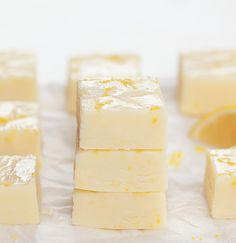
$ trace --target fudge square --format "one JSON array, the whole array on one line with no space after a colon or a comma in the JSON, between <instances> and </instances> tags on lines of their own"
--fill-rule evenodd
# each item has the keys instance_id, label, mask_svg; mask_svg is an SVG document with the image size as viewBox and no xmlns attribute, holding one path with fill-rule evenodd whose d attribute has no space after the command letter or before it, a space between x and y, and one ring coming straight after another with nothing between
<instances>
[{"instance_id":1,"label":"fudge square","mask_svg":"<svg viewBox=\"0 0 236 243\"><path fill-rule=\"evenodd\" d=\"M210 213L213 218L224 219L236 219L236 149L230 149L211 150L208 154L206 170L205 179L205 193L209 207Z\"/></svg>"},{"instance_id":2,"label":"fudge square","mask_svg":"<svg viewBox=\"0 0 236 243\"><path fill-rule=\"evenodd\" d=\"M232 105L236 103L235 88L236 90L236 50L232 51L228 50L226 51L217 51L195 52L183 54L180 57L180 71L179 75L180 83L180 104L182 112L192 115L202 115L222 106Z\"/></svg>"},{"instance_id":3,"label":"fudge square","mask_svg":"<svg viewBox=\"0 0 236 243\"><path fill-rule=\"evenodd\" d=\"M36 162L36 157L32 155L20 156L14 155L16 156L0 156L0 224L35 224L39 223L39 214L37 181Z\"/></svg>"},{"instance_id":4,"label":"fudge square","mask_svg":"<svg viewBox=\"0 0 236 243\"><path fill-rule=\"evenodd\" d=\"M31 102L0 102L0 155L22 155L33 154L39 156L40 152L40 132L38 118L38 104Z\"/></svg>"},{"instance_id":5,"label":"fudge square","mask_svg":"<svg viewBox=\"0 0 236 243\"><path fill-rule=\"evenodd\" d=\"M74 205L72 219L72 223L75 225L109 229L151 229L166 227L166 197L165 192L163 192L129 193L131 192L123 193L119 193L96 192L92 191L74 190Z\"/></svg>"},{"instance_id":6,"label":"fudge square","mask_svg":"<svg viewBox=\"0 0 236 243\"><path fill-rule=\"evenodd\" d=\"M78 82L78 115L77 115L79 127L79 146L83 149L124 149L128 150L135 149L166 149L166 135L167 115L160 88L159 83L155 78L145 77L113 78L99 78L91 80L82 80Z\"/></svg>"},{"instance_id":7,"label":"fudge square","mask_svg":"<svg viewBox=\"0 0 236 243\"><path fill-rule=\"evenodd\" d=\"M135 55L91 55L87 56L80 56L72 58L69 62L69 69L68 92L68 110L75 115L76 111L76 97L77 89L76 91L77 84L77 80L88 76L92 77L108 75L140 75L140 58Z\"/></svg>"},{"instance_id":8,"label":"fudge square","mask_svg":"<svg viewBox=\"0 0 236 243\"><path fill-rule=\"evenodd\" d=\"M74 178L75 182L75 188L94 191L115 192L146 192L165 191L167 188L167 175L166 156L164 150L109 150L86 150L78 149L75 164L75 174Z\"/></svg>"},{"instance_id":9,"label":"fudge square","mask_svg":"<svg viewBox=\"0 0 236 243\"><path fill-rule=\"evenodd\" d=\"M8 101L12 100L29 101L37 101L37 93L36 70L36 64L35 57L32 53L28 52L16 51L2 51L0 54L0 100L4 100Z\"/></svg>"}]
</instances>

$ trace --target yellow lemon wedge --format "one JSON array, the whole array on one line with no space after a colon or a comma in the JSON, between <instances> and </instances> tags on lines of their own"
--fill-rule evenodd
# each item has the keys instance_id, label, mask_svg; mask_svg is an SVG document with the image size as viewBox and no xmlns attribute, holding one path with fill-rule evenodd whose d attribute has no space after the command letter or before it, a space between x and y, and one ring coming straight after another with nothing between
<instances>
[{"instance_id":1,"label":"yellow lemon wedge","mask_svg":"<svg viewBox=\"0 0 236 243\"><path fill-rule=\"evenodd\" d=\"M203 143L209 145L219 148L225 148L230 147L236 145L236 105L231 106L227 106L219 108L209 113L201 118L192 128L189 135L193 139Z\"/></svg>"}]
</instances>

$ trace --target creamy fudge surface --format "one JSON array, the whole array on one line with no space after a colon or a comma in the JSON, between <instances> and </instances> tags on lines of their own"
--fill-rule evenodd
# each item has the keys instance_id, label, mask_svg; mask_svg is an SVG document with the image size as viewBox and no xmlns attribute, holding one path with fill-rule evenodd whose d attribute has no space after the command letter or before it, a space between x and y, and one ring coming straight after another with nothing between
<instances>
[{"instance_id":1,"label":"creamy fudge surface","mask_svg":"<svg viewBox=\"0 0 236 243\"><path fill-rule=\"evenodd\" d=\"M31 102L17 102L13 101L11 102L0 102L0 155L23 155L32 154L40 156L40 129L38 115L38 104Z\"/></svg>"},{"instance_id":2,"label":"creamy fudge surface","mask_svg":"<svg viewBox=\"0 0 236 243\"><path fill-rule=\"evenodd\" d=\"M208 155L208 159L207 164L205 178L205 192L211 216L214 218L223 219L236 219L236 149L222 149L220 150L211 150Z\"/></svg>"},{"instance_id":3,"label":"creamy fudge surface","mask_svg":"<svg viewBox=\"0 0 236 243\"><path fill-rule=\"evenodd\" d=\"M139 77L121 78L107 77L89 81L87 80L78 82L78 92L79 96L78 103L79 108L78 121L80 124L80 147L86 149L164 149L166 146L166 127L167 119L165 106L158 81L154 78L148 77Z\"/></svg>"},{"instance_id":4,"label":"creamy fudge surface","mask_svg":"<svg viewBox=\"0 0 236 243\"><path fill-rule=\"evenodd\" d=\"M213 51L211 52L195 53L182 55L182 68L183 76L187 80L194 81L198 82L203 80L200 79L204 79L209 82L216 83L216 81L222 80L231 81L235 81L236 73L236 51Z\"/></svg>"},{"instance_id":5,"label":"creamy fudge surface","mask_svg":"<svg viewBox=\"0 0 236 243\"><path fill-rule=\"evenodd\" d=\"M20 51L2 51L0 54L0 100L5 101L37 101L38 97L37 83L36 70L36 62L35 57L32 53L28 52Z\"/></svg>"},{"instance_id":6,"label":"creamy fudge surface","mask_svg":"<svg viewBox=\"0 0 236 243\"><path fill-rule=\"evenodd\" d=\"M163 104L162 98L160 90L159 81L151 77L129 76L127 77L106 77L94 79L83 79L79 80L79 96L102 97L113 96L118 97L131 98L138 97L144 95L153 95L158 98L160 105L164 105Z\"/></svg>"},{"instance_id":7,"label":"creamy fudge surface","mask_svg":"<svg viewBox=\"0 0 236 243\"><path fill-rule=\"evenodd\" d=\"M219 75L236 74L236 51L209 51L207 52L200 52L185 54L182 55L183 61L183 67L186 68L186 72L190 72L193 76L206 73L212 75Z\"/></svg>"},{"instance_id":8,"label":"creamy fudge surface","mask_svg":"<svg viewBox=\"0 0 236 243\"><path fill-rule=\"evenodd\" d=\"M94 191L115 192L146 192L165 191L167 188L167 169L165 151L131 150L84 150L78 149L75 164L75 174L74 178L75 182L75 188Z\"/></svg>"},{"instance_id":9,"label":"creamy fudge surface","mask_svg":"<svg viewBox=\"0 0 236 243\"><path fill-rule=\"evenodd\" d=\"M90 56L78 57L72 58L69 65L70 67L70 78L74 79L78 79L90 76L94 77L108 75L135 75L139 74L139 63L140 61L138 56L134 55L92 55Z\"/></svg>"},{"instance_id":10,"label":"creamy fudge surface","mask_svg":"<svg viewBox=\"0 0 236 243\"><path fill-rule=\"evenodd\" d=\"M215 165L215 169L217 174L220 175L236 176L236 149L223 149L219 150L211 150L209 153L209 155L212 160L213 164Z\"/></svg>"},{"instance_id":11,"label":"creamy fudge surface","mask_svg":"<svg viewBox=\"0 0 236 243\"><path fill-rule=\"evenodd\" d=\"M76 113L76 104L77 82L78 80L83 78L90 77L98 77L110 75L140 75L140 58L135 55L92 55L90 56L84 56L72 58L69 63L68 98L68 108L71 113Z\"/></svg>"},{"instance_id":12,"label":"creamy fudge surface","mask_svg":"<svg viewBox=\"0 0 236 243\"><path fill-rule=\"evenodd\" d=\"M31 116L33 116L37 117L38 115L38 106L36 103L32 102L23 102L17 101L15 102L0 102L0 122L3 123L6 121L8 121L23 118Z\"/></svg>"},{"instance_id":13,"label":"creamy fudge surface","mask_svg":"<svg viewBox=\"0 0 236 243\"><path fill-rule=\"evenodd\" d=\"M95 192L91 191L75 190L73 199L74 203L72 222L75 225L85 226L98 228L117 229L149 229L162 228L166 226L166 197L165 192L130 193L117 193Z\"/></svg>"},{"instance_id":14,"label":"creamy fudge surface","mask_svg":"<svg viewBox=\"0 0 236 243\"><path fill-rule=\"evenodd\" d=\"M38 131L39 129L39 123L38 118L34 117L28 117L24 118L21 118L14 120L8 122L3 125L0 125L0 131L15 129L16 130L21 130L28 129Z\"/></svg>"},{"instance_id":15,"label":"creamy fudge surface","mask_svg":"<svg viewBox=\"0 0 236 243\"><path fill-rule=\"evenodd\" d=\"M5 51L7 52L2 51L1 53L0 51L0 80L5 78L12 77L31 77L29 78L35 77L35 58L33 54L29 52L13 51Z\"/></svg>"},{"instance_id":16,"label":"creamy fudge surface","mask_svg":"<svg viewBox=\"0 0 236 243\"><path fill-rule=\"evenodd\" d=\"M16 185L29 183L34 176L35 176L36 170L36 156L31 155L25 156L19 156L15 155L17 156L0 156L0 185L7 185L7 186L15 184Z\"/></svg>"},{"instance_id":17,"label":"creamy fudge surface","mask_svg":"<svg viewBox=\"0 0 236 243\"><path fill-rule=\"evenodd\" d=\"M218 51L211 51L187 53L180 55L180 69L179 71L180 87L181 109L184 113L192 115L203 115L216 109L223 106L234 105L236 102L235 94L236 82L236 50L220 50Z\"/></svg>"},{"instance_id":18,"label":"creamy fudge surface","mask_svg":"<svg viewBox=\"0 0 236 243\"><path fill-rule=\"evenodd\" d=\"M2 130L15 129L26 129L26 128L38 130L39 129L38 120L38 106L36 103L30 102L0 102L0 131Z\"/></svg>"}]
</instances>

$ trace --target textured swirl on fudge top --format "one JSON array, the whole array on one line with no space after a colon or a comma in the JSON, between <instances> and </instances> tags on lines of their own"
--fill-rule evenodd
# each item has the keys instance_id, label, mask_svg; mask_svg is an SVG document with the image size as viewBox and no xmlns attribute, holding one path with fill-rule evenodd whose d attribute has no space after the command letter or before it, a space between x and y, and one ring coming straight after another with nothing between
<instances>
[{"instance_id":1,"label":"textured swirl on fudge top","mask_svg":"<svg viewBox=\"0 0 236 243\"><path fill-rule=\"evenodd\" d=\"M76 57L71 59L69 64L70 74L70 79L78 79L86 77L100 77L110 75L136 75L140 74L140 69L139 65L140 61L139 57L134 55L90 55L92 56Z\"/></svg>"},{"instance_id":2,"label":"textured swirl on fudge top","mask_svg":"<svg viewBox=\"0 0 236 243\"><path fill-rule=\"evenodd\" d=\"M194 52L190 53L182 54L182 58L183 72L194 77L195 76L202 75L206 75L213 76L218 75L218 79L219 78L223 75L236 75L236 51L230 50L227 50L223 51L216 51L198 52Z\"/></svg>"},{"instance_id":3,"label":"textured swirl on fudge top","mask_svg":"<svg viewBox=\"0 0 236 243\"><path fill-rule=\"evenodd\" d=\"M38 112L38 106L36 103L30 102L0 102L0 130L2 130L12 128L16 128L20 129L29 128L37 129L38 125L38 118L37 120Z\"/></svg>"},{"instance_id":4,"label":"textured swirl on fudge top","mask_svg":"<svg viewBox=\"0 0 236 243\"><path fill-rule=\"evenodd\" d=\"M148 77L132 77L128 78L103 78L91 80L87 80L79 81L79 91L81 103L82 107L87 109L91 109L95 108L95 110L104 109L148 109L152 111L158 110L159 108L163 106L163 100L158 81L154 78Z\"/></svg>"},{"instance_id":5,"label":"textured swirl on fudge top","mask_svg":"<svg viewBox=\"0 0 236 243\"><path fill-rule=\"evenodd\" d=\"M236 149L234 148L230 148L232 149L222 149L210 150L209 155L215 167L217 175L222 175L235 176L236 174Z\"/></svg>"},{"instance_id":6,"label":"textured swirl on fudge top","mask_svg":"<svg viewBox=\"0 0 236 243\"><path fill-rule=\"evenodd\" d=\"M0 185L7 186L15 185L20 184L25 184L29 183L36 173L36 156L30 155L26 156L0 156Z\"/></svg>"},{"instance_id":7,"label":"textured swirl on fudge top","mask_svg":"<svg viewBox=\"0 0 236 243\"><path fill-rule=\"evenodd\" d=\"M34 78L35 76L35 68L36 70L35 63L35 56L31 53L27 52L15 51L14 50L10 51L0 52L0 78L17 77L25 77Z\"/></svg>"}]
</instances>

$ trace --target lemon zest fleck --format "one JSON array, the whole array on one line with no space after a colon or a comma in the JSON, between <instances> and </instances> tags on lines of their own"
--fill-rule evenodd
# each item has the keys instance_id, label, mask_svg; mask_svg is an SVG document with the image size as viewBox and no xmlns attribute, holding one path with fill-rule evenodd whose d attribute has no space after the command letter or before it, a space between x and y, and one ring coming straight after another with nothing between
<instances>
[{"instance_id":1,"label":"lemon zest fleck","mask_svg":"<svg viewBox=\"0 0 236 243\"><path fill-rule=\"evenodd\" d=\"M235 188L236 186L236 176L234 179L233 177L232 184Z\"/></svg>"},{"instance_id":2,"label":"lemon zest fleck","mask_svg":"<svg viewBox=\"0 0 236 243\"><path fill-rule=\"evenodd\" d=\"M103 102L96 102L95 107L96 110L98 110L102 109L102 107L108 104L111 104L113 102L111 100L109 101L110 100Z\"/></svg>"},{"instance_id":3,"label":"lemon zest fleck","mask_svg":"<svg viewBox=\"0 0 236 243\"><path fill-rule=\"evenodd\" d=\"M104 92L102 96L109 96L111 91L115 88L113 87L108 87L104 89Z\"/></svg>"},{"instance_id":4,"label":"lemon zest fleck","mask_svg":"<svg viewBox=\"0 0 236 243\"><path fill-rule=\"evenodd\" d=\"M130 164L128 167L128 171L131 171L133 168Z\"/></svg>"},{"instance_id":5,"label":"lemon zest fleck","mask_svg":"<svg viewBox=\"0 0 236 243\"><path fill-rule=\"evenodd\" d=\"M8 187L12 185L13 185L13 183L9 181L5 181L5 183L4 181L2 185L6 187Z\"/></svg>"},{"instance_id":6,"label":"lemon zest fleck","mask_svg":"<svg viewBox=\"0 0 236 243\"><path fill-rule=\"evenodd\" d=\"M132 86L134 83L134 81L130 79L122 79L118 81L125 86Z\"/></svg>"},{"instance_id":7,"label":"lemon zest fleck","mask_svg":"<svg viewBox=\"0 0 236 243\"><path fill-rule=\"evenodd\" d=\"M19 238L17 234L16 233L12 233L10 236L10 239L15 242L17 242Z\"/></svg>"},{"instance_id":8,"label":"lemon zest fleck","mask_svg":"<svg viewBox=\"0 0 236 243\"><path fill-rule=\"evenodd\" d=\"M156 111L160 109L160 107L158 106L152 106L150 109L150 111Z\"/></svg>"},{"instance_id":9,"label":"lemon zest fleck","mask_svg":"<svg viewBox=\"0 0 236 243\"><path fill-rule=\"evenodd\" d=\"M214 237L218 239L220 238L220 234L216 233L215 235L214 233Z\"/></svg>"},{"instance_id":10,"label":"lemon zest fleck","mask_svg":"<svg viewBox=\"0 0 236 243\"><path fill-rule=\"evenodd\" d=\"M169 160L168 162L169 166L173 167L177 167L175 168L179 167L184 156L184 153L181 151L174 151L171 155Z\"/></svg>"},{"instance_id":11,"label":"lemon zest fleck","mask_svg":"<svg viewBox=\"0 0 236 243\"><path fill-rule=\"evenodd\" d=\"M106 80L102 80L99 82L105 84L110 82L112 81L108 79Z\"/></svg>"},{"instance_id":12,"label":"lemon zest fleck","mask_svg":"<svg viewBox=\"0 0 236 243\"><path fill-rule=\"evenodd\" d=\"M235 166L236 164L235 162L232 162L230 161L226 163L230 166Z\"/></svg>"},{"instance_id":13,"label":"lemon zest fleck","mask_svg":"<svg viewBox=\"0 0 236 243\"><path fill-rule=\"evenodd\" d=\"M195 147L195 151L198 153L205 153L206 152L206 148L202 146L198 145Z\"/></svg>"},{"instance_id":14,"label":"lemon zest fleck","mask_svg":"<svg viewBox=\"0 0 236 243\"><path fill-rule=\"evenodd\" d=\"M156 124L158 122L158 118L155 116L153 117L152 118L152 124Z\"/></svg>"}]
</instances>

